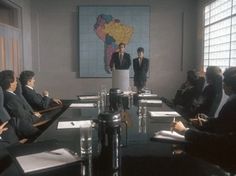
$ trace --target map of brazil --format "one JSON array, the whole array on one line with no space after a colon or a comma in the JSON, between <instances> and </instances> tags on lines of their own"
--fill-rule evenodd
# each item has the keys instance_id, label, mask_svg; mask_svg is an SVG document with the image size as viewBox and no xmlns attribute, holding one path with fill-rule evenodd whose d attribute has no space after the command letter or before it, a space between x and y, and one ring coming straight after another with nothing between
<instances>
[{"instance_id":1,"label":"map of brazil","mask_svg":"<svg viewBox=\"0 0 236 176\"><path fill-rule=\"evenodd\" d=\"M120 6L116 7L106 6L81 6L79 9L79 68L80 77L111 77L109 65L111 58L112 53L117 50L118 46L121 42L126 44L126 51L131 54L131 58L135 58L137 54L136 55L136 50L139 46L144 47L146 57L149 57L149 7L145 6L134 6L136 7L128 6ZM132 68L131 71L132 76Z\"/></svg>"}]
</instances>

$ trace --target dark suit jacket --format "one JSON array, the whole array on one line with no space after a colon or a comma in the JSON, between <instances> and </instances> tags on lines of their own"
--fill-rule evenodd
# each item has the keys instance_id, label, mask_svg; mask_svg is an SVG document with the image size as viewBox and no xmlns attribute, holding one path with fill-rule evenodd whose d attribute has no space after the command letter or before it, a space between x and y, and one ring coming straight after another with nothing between
<instances>
[{"instance_id":1,"label":"dark suit jacket","mask_svg":"<svg viewBox=\"0 0 236 176\"><path fill-rule=\"evenodd\" d=\"M112 70L113 66L114 65L115 65L115 69L129 69L130 65L131 65L131 61L130 56L128 53L124 53L122 63L120 63L119 52L116 52L112 54L112 56L110 64L110 67Z\"/></svg>"},{"instance_id":2,"label":"dark suit jacket","mask_svg":"<svg viewBox=\"0 0 236 176\"><path fill-rule=\"evenodd\" d=\"M201 100L200 106L196 109L196 113L195 114L199 113L203 113L209 116L210 115L210 110L214 102L215 96L216 98L217 91L214 87L213 85L207 85L204 89L201 96L200 97L200 102Z\"/></svg>"},{"instance_id":3,"label":"dark suit jacket","mask_svg":"<svg viewBox=\"0 0 236 176\"><path fill-rule=\"evenodd\" d=\"M190 142L192 142L188 145L186 149L189 154L199 157L216 164L219 165L225 169L236 169L235 162L236 164L236 133L232 133L220 134L211 133L203 132L195 130L188 130L185 134L185 139Z\"/></svg>"},{"instance_id":4,"label":"dark suit jacket","mask_svg":"<svg viewBox=\"0 0 236 176\"><path fill-rule=\"evenodd\" d=\"M37 128L33 127L32 125L40 119L34 115L28 108L22 101L18 96L6 91L4 93L4 105L10 115L12 119L12 125L15 129L18 136L18 137L22 138L27 137L27 138L33 136L39 132Z\"/></svg>"},{"instance_id":5,"label":"dark suit jacket","mask_svg":"<svg viewBox=\"0 0 236 176\"><path fill-rule=\"evenodd\" d=\"M236 132L236 97L234 97L226 102L223 106L219 113L218 118L210 118L207 123L205 123L201 128L200 126L200 130L217 133L223 133Z\"/></svg>"},{"instance_id":6,"label":"dark suit jacket","mask_svg":"<svg viewBox=\"0 0 236 176\"><path fill-rule=\"evenodd\" d=\"M8 128L6 132L5 130L0 136L1 136L0 143L1 143L0 146L5 143L7 145L15 144L18 143L18 137L16 135L15 130L11 125L9 122L6 126Z\"/></svg>"},{"instance_id":7,"label":"dark suit jacket","mask_svg":"<svg viewBox=\"0 0 236 176\"><path fill-rule=\"evenodd\" d=\"M26 86L23 86L22 89L22 93L25 98L29 104L30 104L33 109L38 111L43 110L49 108L51 102L51 98L44 96L44 97L37 93L36 92L33 88L33 90Z\"/></svg>"},{"instance_id":8,"label":"dark suit jacket","mask_svg":"<svg viewBox=\"0 0 236 176\"><path fill-rule=\"evenodd\" d=\"M134 59L133 60L134 77L134 85L137 87L141 87L145 86L146 81L147 77L147 73L149 68L149 60L147 58L143 58L141 65L139 63L139 58L136 58Z\"/></svg>"}]
</instances>

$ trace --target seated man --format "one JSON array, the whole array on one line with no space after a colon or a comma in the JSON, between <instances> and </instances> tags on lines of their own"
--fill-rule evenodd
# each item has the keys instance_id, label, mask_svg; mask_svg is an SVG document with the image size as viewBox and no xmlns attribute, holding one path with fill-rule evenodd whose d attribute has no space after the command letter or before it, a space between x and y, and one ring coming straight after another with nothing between
<instances>
[{"instance_id":1,"label":"seated man","mask_svg":"<svg viewBox=\"0 0 236 176\"><path fill-rule=\"evenodd\" d=\"M0 73L0 85L2 88L4 92L4 105L9 114L10 114L11 118L15 119L15 123L13 125L19 138L25 138L32 137L38 133L40 131L35 127L32 124L38 122L41 116L40 114L35 114L28 109L22 101L14 92L16 89L17 83L15 75L14 77L14 72L10 70L5 70Z\"/></svg>"},{"instance_id":2,"label":"seated man","mask_svg":"<svg viewBox=\"0 0 236 176\"><path fill-rule=\"evenodd\" d=\"M190 120L196 128L202 131L203 131L222 134L227 133L234 132L236 133L236 82L236 67L230 67L232 68L228 69L224 72L224 80L223 78L224 86L224 90L225 94L229 96L228 100L227 101L223 106L219 113L218 118L207 118L207 116L202 114L198 115L195 119L190 119Z\"/></svg>"},{"instance_id":3,"label":"seated man","mask_svg":"<svg viewBox=\"0 0 236 176\"><path fill-rule=\"evenodd\" d=\"M219 104L221 100L222 94L222 73L220 68L216 66L208 66L206 72L206 77L207 85L204 89L198 100L194 102L193 107L194 110L193 115L195 115L198 113L203 113L209 116L213 116L215 112L217 107ZM212 107L215 106L215 108Z\"/></svg>"},{"instance_id":4,"label":"seated man","mask_svg":"<svg viewBox=\"0 0 236 176\"><path fill-rule=\"evenodd\" d=\"M191 112L191 107L194 100L197 97L198 93L197 86L198 76L195 71L191 70L190 69L187 73L187 78L186 80L177 91L173 101L170 101L164 98L161 99L169 106L173 108L183 116L187 118Z\"/></svg>"},{"instance_id":5,"label":"seated man","mask_svg":"<svg viewBox=\"0 0 236 176\"><path fill-rule=\"evenodd\" d=\"M230 171L232 170L236 170L235 162L236 164L236 149L235 151L236 143L236 133L229 133L221 134L204 132L196 130L189 129L184 126L182 122L176 122L174 125L174 129L175 131L184 133L185 137L185 139L191 143L187 146L186 151L192 155L202 158L215 164L219 165L225 169Z\"/></svg>"},{"instance_id":6,"label":"seated man","mask_svg":"<svg viewBox=\"0 0 236 176\"><path fill-rule=\"evenodd\" d=\"M14 145L19 143L18 137L16 136L14 128L13 128L9 122L10 121L7 121L3 123L1 122L0 121L1 126L0 124L0 151L3 148L5 148L11 145Z\"/></svg>"},{"instance_id":7,"label":"seated man","mask_svg":"<svg viewBox=\"0 0 236 176\"><path fill-rule=\"evenodd\" d=\"M35 84L35 80L34 75L35 75L33 71L24 71L20 73L20 78L19 78L22 85L22 91L23 95L27 101L31 106L34 110L38 111L46 109L55 105L59 105L62 104L61 100L57 99L50 98L49 95L48 91L44 91L43 94L43 96L37 93L34 89Z\"/></svg>"}]
</instances>

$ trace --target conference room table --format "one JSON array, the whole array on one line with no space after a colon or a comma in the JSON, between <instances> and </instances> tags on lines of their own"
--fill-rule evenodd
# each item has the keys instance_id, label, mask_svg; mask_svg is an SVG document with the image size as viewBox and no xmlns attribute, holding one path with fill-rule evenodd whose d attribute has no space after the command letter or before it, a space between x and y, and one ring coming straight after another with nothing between
<instances>
[{"instance_id":1,"label":"conference room table","mask_svg":"<svg viewBox=\"0 0 236 176\"><path fill-rule=\"evenodd\" d=\"M211 175L218 176L225 175L225 172L219 167L201 159L192 156L185 152L184 153L185 145L183 144L175 144L163 142L152 141L151 139L155 132L162 130L170 130L170 125L174 117L165 117L153 118L147 116L145 124L140 126L138 115L138 109L140 107L132 105L131 107L122 111L123 118L127 123L127 145L125 145L126 139L125 129L121 131L121 143L124 144L121 148L121 156L120 175L125 176L185 176L207 176ZM58 148L59 147L67 148L76 153L82 158L82 161L66 167L62 167L55 169L44 170L40 172L35 173L35 175L64 175L68 176L73 175L81 175L96 176L100 174L99 161L97 125L92 129L92 154L85 155L81 156L80 153L80 132L79 128L75 129L58 129L58 122L65 121L77 121L88 120L97 121L100 111L100 107L84 108L70 108L69 105L76 102L82 102L84 101L72 100L64 100L66 107L64 111L37 139L33 144L25 144L18 147L10 147L9 151L12 157L16 157L20 155L25 154ZM167 111L171 110L168 106L163 103L161 106L154 106L150 107L147 105L147 111ZM18 175L23 175L19 166L12 166L16 168ZM177 117L176 120L185 120L180 117ZM143 131L144 126L147 128Z\"/></svg>"}]
</instances>

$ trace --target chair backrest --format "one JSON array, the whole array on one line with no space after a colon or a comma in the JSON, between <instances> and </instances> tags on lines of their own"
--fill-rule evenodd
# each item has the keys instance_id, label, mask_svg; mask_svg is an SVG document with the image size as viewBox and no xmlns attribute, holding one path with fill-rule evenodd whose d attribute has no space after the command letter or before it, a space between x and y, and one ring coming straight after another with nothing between
<instances>
[{"instance_id":1,"label":"chair backrest","mask_svg":"<svg viewBox=\"0 0 236 176\"><path fill-rule=\"evenodd\" d=\"M223 91L222 84L222 76L220 75L218 75L215 80L214 85L216 91L216 95L214 99L213 103L210 109L209 114L210 117L214 117L217 110L222 100Z\"/></svg>"},{"instance_id":2,"label":"chair backrest","mask_svg":"<svg viewBox=\"0 0 236 176\"><path fill-rule=\"evenodd\" d=\"M22 86L19 80L17 80L17 86L15 92L20 98L24 104L29 110L33 112L34 111L30 105L24 97L22 93Z\"/></svg>"},{"instance_id":3,"label":"chair backrest","mask_svg":"<svg viewBox=\"0 0 236 176\"><path fill-rule=\"evenodd\" d=\"M4 94L2 89L0 86L0 121L3 123L10 120L12 118L10 116L4 107Z\"/></svg>"},{"instance_id":4,"label":"chair backrest","mask_svg":"<svg viewBox=\"0 0 236 176\"><path fill-rule=\"evenodd\" d=\"M196 99L200 96L203 90L203 89L205 82L205 78L201 76L201 77L198 78L196 85L196 90L197 92Z\"/></svg>"},{"instance_id":5,"label":"chair backrest","mask_svg":"<svg viewBox=\"0 0 236 176\"><path fill-rule=\"evenodd\" d=\"M16 135L15 128L13 124L12 126L14 117L12 119L10 116L4 106L4 94L2 89L0 86L0 119L1 123L3 123L9 121L9 123L7 125L8 130L1 134L2 139L8 143L9 144L13 144L18 142L18 137Z\"/></svg>"}]
</instances>

